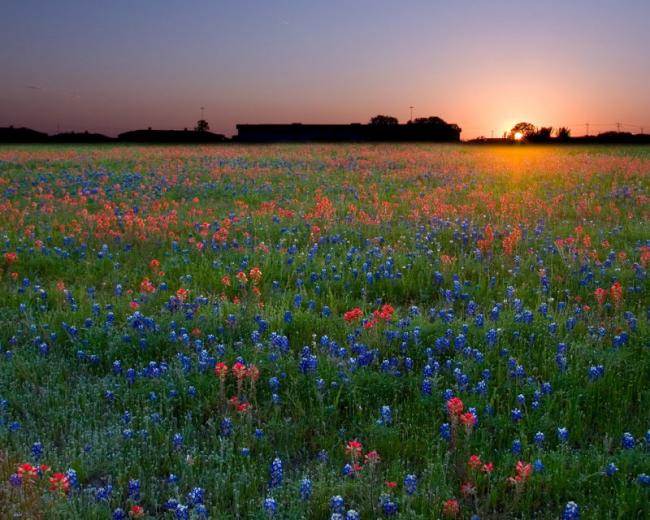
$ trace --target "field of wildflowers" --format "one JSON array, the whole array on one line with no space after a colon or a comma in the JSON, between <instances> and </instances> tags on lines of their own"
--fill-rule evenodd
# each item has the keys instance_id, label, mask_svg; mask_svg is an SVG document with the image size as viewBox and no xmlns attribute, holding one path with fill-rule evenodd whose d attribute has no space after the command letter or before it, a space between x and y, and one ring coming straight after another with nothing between
<instances>
[{"instance_id":1,"label":"field of wildflowers","mask_svg":"<svg viewBox=\"0 0 650 520\"><path fill-rule=\"evenodd\" d=\"M650 148L522 147L501 148L415 145L302 145L186 147L0 147L0 518L124 519L129 518L312 518L316 519L399 518L650 518Z\"/></svg>"}]
</instances>

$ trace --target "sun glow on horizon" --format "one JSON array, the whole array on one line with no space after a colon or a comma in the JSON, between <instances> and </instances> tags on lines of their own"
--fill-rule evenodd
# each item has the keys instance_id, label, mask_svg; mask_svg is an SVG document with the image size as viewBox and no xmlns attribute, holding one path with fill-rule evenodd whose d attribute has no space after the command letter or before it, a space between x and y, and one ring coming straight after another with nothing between
<instances>
[{"instance_id":1,"label":"sun glow on horizon","mask_svg":"<svg viewBox=\"0 0 650 520\"><path fill-rule=\"evenodd\" d=\"M523 136L523 133L519 132L517 132L514 134L514 138L517 142L518 141L522 140Z\"/></svg>"}]
</instances>

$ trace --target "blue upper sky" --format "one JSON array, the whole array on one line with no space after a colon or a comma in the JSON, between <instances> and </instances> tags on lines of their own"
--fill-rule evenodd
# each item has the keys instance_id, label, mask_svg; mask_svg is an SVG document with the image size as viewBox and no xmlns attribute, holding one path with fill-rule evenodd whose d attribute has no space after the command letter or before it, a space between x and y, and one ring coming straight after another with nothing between
<instances>
[{"instance_id":1,"label":"blue upper sky","mask_svg":"<svg viewBox=\"0 0 650 520\"><path fill-rule=\"evenodd\" d=\"M584 122L592 123L591 132L612 128L618 123L650 126L650 0L477 1L403 1L359 0L315 2L304 0L173 1L169 0L107 2L0 0L0 126L12 124L48 131L85 129L113 134L138 127L181 128L194 125L202 105L213 130L233 134L235 122L364 122L377 113L391 114L406 122L411 105L415 116L438 115L463 127L463 137L499 134L521 119L545 125L575 125L574 134L584 133Z\"/></svg>"}]
</instances>

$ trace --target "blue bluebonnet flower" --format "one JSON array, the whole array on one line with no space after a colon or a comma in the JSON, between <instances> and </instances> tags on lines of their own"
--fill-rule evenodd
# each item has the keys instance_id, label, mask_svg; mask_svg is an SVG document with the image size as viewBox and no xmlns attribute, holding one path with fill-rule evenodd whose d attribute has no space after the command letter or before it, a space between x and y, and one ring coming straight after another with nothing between
<instances>
[{"instance_id":1,"label":"blue bluebonnet flower","mask_svg":"<svg viewBox=\"0 0 650 520\"><path fill-rule=\"evenodd\" d=\"M98 488L95 492L95 499L97 502L108 501L112 493L112 487L110 484L106 486Z\"/></svg>"},{"instance_id":2,"label":"blue bluebonnet flower","mask_svg":"<svg viewBox=\"0 0 650 520\"><path fill-rule=\"evenodd\" d=\"M175 513L177 520L189 520L189 515L190 511L188 506L183 504L179 503L176 508Z\"/></svg>"},{"instance_id":3,"label":"blue bluebonnet flower","mask_svg":"<svg viewBox=\"0 0 650 520\"><path fill-rule=\"evenodd\" d=\"M568 440L569 432L567 428L565 427L558 427L557 430L557 437L560 442L566 443Z\"/></svg>"},{"instance_id":4,"label":"blue bluebonnet flower","mask_svg":"<svg viewBox=\"0 0 650 520\"><path fill-rule=\"evenodd\" d=\"M122 508L118 508L113 511L112 516L113 520L124 520L128 517L127 516L125 512Z\"/></svg>"},{"instance_id":5,"label":"blue bluebonnet flower","mask_svg":"<svg viewBox=\"0 0 650 520\"><path fill-rule=\"evenodd\" d=\"M343 497L339 495L336 495L331 497L330 502L330 507L332 512L335 513L343 513L344 511L344 501Z\"/></svg>"},{"instance_id":6,"label":"blue bluebonnet flower","mask_svg":"<svg viewBox=\"0 0 650 520\"><path fill-rule=\"evenodd\" d=\"M271 463L269 471L270 475L269 486L271 488L279 486L282 484L283 476L283 467L282 460L277 456Z\"/></svg>"},{"instance_id":7,"label":"blue bluebonnet flower","mask_svg":"<svg viewBox=\"0 0 650 520\"><path fill-rule=\"evenodd\" d=\"M179 433L175 433L172 439L173 446L175 449L179 449L182 447L183 443L183 438L182 434Z\"/></svg>"},{"instance_id":8,"label":"blue bluebonnet flower","mask_svg":"<svg viewBox=\"0 0 650 520\"><path fill-rule=\"evenodd\" d=\"M408 495L412 495L416 492L417 488L417 479L416 475L412 474L407 474L404 479L404 488Z\"/></svg>"},{"instance_id":9,"label":"blue bluebonnet flower","mask_svg":"<svg viewBox=\"0 0 650 520\"><path fill-rule=\"evenodd\" d=\"M299 493L302 500L304 501L308 500L311 496L312 492L312 481L308 478L302 478L300 485Z\"/></svg>"},{"instance_id":10,"label":"blue bluebonnet flower","mask_svg":"<svg viewBox=\"0 0 650 520\"><path fill-rule=\"evenodd\" d=\"M580 509L577 503L571 501L566 504L563 512L562 519L565 520L579 520L580 516Z\"/></svg>"},{"instance_id":11,"label":"blue bluebonnet flower","mask_svg":"<svg viewBox=\"0 0 650 520\"><path fill-rule=\"evenodd\" d=\"M164 505L164 508L170 511L176 511L177 508L179 504L178 500L174 498L171 498L166 501Z\"/></svg>"},{"instance_id":12,"label":"blue bluebonnet flower","mask_svg":"<svg viewBox=\"0 0 650 520\"><path fill-rule=\"evenodd\" d=\"M544 443L545 439L545 436L543 432L537 432L534 437L534 441L536 445L540 446Z\"/></svg>"},{"instance_id":13,"label":"blue bluebonnet flower","mask_svg":"<svg viewBox=\"0 0 650 520\"><path fill-rule=\"evenodd\" d=\"M202 504L204 500L205 492L204 488L199 487L195 487L188 493L187 498L188 504L195 505Z\"/></svg>"},{"instance_id":14,"label":"blue bluebonnet flower","mask_svg":"<svg viewBox=\"0 0 650 520\"><path fill-rule=\"evenodd\" d=\"M398 506L395 500L389 495L383 495L380 497L380 501L384 515L388 516L392 516L398 513Z\"/></svg>"},{"instance_id":15,"label":"blue bluebonnet flower","mask_svg":"<svg viewBox=\"0 0 650 520\"><path fill-rule=\"evenodd\" d=\"M347 511L345 518L345 520L360 520L360 514L355 510L351 509Z\"/></svg>"},{"instance_id":16,"label":"blue bluebonnet flower","mask_svg":"<svg viewBox=\"0 0 650 520\"><path fill-rule=\"evenodd\" d=\"M588 371L588 376L591 381L597 380L597 379L601 378L604 374L604 366L601 364L595 366L591 366Z\"/></svg>"},{"instance_id":17,"label":"blue bluebonnet flower","mask_svg":"<svg viewBox=\"0 0 650 520\"><path fill-rule=\"evenodd\" d=\"M514 408L511 412L511 416L513 421L517 422L521 420L523 417L522 411L520 409L516 408Z\"/></svg>"},{"instance_id":18,"label":"blue bluebonnet flower","mask_svg":"<svg viewBox=\"0 0 650 520\"><path fill-rule=\"evenodd\" d=\"M442 438L446 441L450 441L451 439L451 429L449 423L444 423L439 427L439 432Z\"/></svg>"},{"instance_id":19,"label":"blue bluebonnet flower","mask_svg":"<svg viewBox=\"0 0 650 520\"><path fill-rule=\"evenodd\" d=\"M623 448L626 449L630 449L634 448L636 443L634 438L631 433L627 432L625 432L622 437L621 443Z\"/></svg>"},{"instance_id":20,"label":"blue bluebonnet flower","mask_svg":"<svg viewBox=\"0 0 650 520\"><path fill-rule=\"evenodd\" d=\"M545 467L541 459L536 459L533 463L533 469L536 473L540 473L544 471Z\"/></svg>"},{"instance_id":21,"label":"blue bluebonnet flower","mask_svg":"<svg viewBox=\"0 0 650 520\"><path fill-rule=\"evenodd\" d=\"M381 417L377 422L379 424L387 426L391 424L392 420L392 413L391 408L387 405L385 405L381 407L380 411Z\"/></svg>"},{"instance_id":22,"label":"blue bluebonnet flower","mask_svg":"<svg viewBox=\"0 0 650 520\"><path fill-rule=\"evenodd\" d=\"M65 472L65 474L68 479L69 484L71 488L75 489L79 487L78 477L77 473L74 469L70 468Z\"/></svg>"},{"instance_id":23,"label":"blue bluebonnet flower","mask_svg":"<svg viewBox=\"0 0 650 520\"><path fill-rule=\"evenodd\" d=\"M619 471L617 466L612 462L611 462L605 467L604 472L604 474L611 477L612 476Z\"/></svg>"},{"instance_id":24,"label":"blue bluebonnet flower","mask_svg":"<svg viewBox=\"0 0 650 520\"><path fill-rule=\"evenodd\" d=\"M38 461L42 455L43 453L43 447L41 443L42 442L34 442L31 449L34 460Z\"/></svg>"},{"instance_id":25,"label":"blue bluebonnet flower","mask_svg":"<svg viewBox=\"0 0 650 520\"><path fill-rule=\"evenodd\" d=\"M517 454L521 453L522 448L522 444L520 440L519 439L515 439L512 443L511 447L511 451L513 454Z\"/></svg>"},{"instance_id":26,"label":"blue bluebonnet flower","mask_svg":"<svg viewBox=\"0 0 650 520\"><path fill-rule=\"evenodd\" d=\"M643 473L642 473L637 476L637 482L641 485L645 487L650 486L650 475Z\"/></svg>"},{"instance_id":27,"label":"blue bluebonnet flower","mask_svg":"<svg viewBox=\"0 0 650 520\"><path fill-rule=\"evenodd\" d=\"M140 481L136 479L130 479L128 483L128 497L136 501L140 499Z\"/></svg>"},{"instance_id":28,"label":"blue bluebonnet flower","mask_svg":"<svg viewBox=\"0 0 650 520\"><path fill-rule=\"evenodd\" d=\"M222 437L230 437L232 434L232 419L228 418L229 417L224 417L221 422L220 427L220 433Z\"/></svg>"}]
</instances>

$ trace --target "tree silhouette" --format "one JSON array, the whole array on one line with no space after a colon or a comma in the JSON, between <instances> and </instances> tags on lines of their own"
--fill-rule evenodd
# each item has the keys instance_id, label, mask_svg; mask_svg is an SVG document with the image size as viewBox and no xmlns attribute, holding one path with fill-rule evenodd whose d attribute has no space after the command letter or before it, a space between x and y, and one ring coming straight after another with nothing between
<instances>
[{"instance_id":1,"label":"tree silhouette","mask_svg":"<svg viewBox=\"0 0 650 520\"><path fill-rule=\"evenodd\" d=\"M209 128L209 124L205 119L201 119L197 121L197 124L194 130L198 132L202 132L209 131L210 127Z\"/></svg>"},{"instance_id":2,"label":"tree silhouette","mask_svg":"<svg viewBox=\"0 0 650 520\"><path fill-rule=\"evenodd\" d=\"M392 116L382 115L381 114L375 116L370 119L370 125L380 126L397 125L398 123L398 119Z\"/></svg>"},{"instance_id":3,"label":"tree silhouette","mask_svg":"<svg viewBox=\"0 0 650 520\"><path fill-rule=\"evenodd\" d=\"M557 129L556 136L558 140L563 141L568 141L570 138L570 129L566 127L561 127Z\"/></svg>"},{"instance_id":4,"label":"tree silhouette","mask_svg":"<svg viewBox=\"0 0 650 520\"><path fill-rule=\"evenodd\" d=\"M432 125L445 126L449 125L441 118L436 116L432 116L428 117L423 117L414 119L411 124L422 125Z\"/></svg>"},{"instance_id":5,"label":"tree silhouette","mask_svg":"<svg viewBox=\"0 0 650 520\"><path fill-rule=\"evenodd\" d=\"M552 127L540 127L534 134L529 136L528 139L533 142L546 142L550 141L553 129Z\"/></svg>"},{"instance_id":6,"label":"tree silhouette","mask_svg":"<svg viewBox=\"0 0 650 520\"><path fill-rule=\"evenodd\" d=\"M522 136L522 139L528 139L535 136L537 132L536 128L533 124L526 122L521 122L513 126L507 136L508 139L513 140L515 139L515 135L519 132Z\"/></svg>"}]
</instances>

